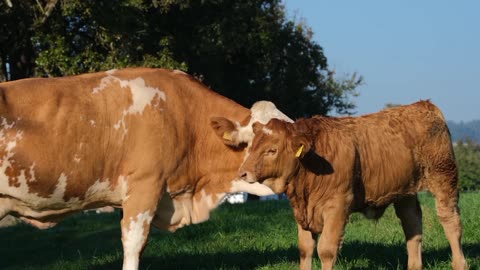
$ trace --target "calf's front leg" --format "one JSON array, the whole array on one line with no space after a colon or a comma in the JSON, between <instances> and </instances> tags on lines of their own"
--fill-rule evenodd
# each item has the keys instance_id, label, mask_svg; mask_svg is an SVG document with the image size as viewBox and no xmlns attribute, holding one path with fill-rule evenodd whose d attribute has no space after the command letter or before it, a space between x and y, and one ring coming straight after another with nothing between
<instances>
[{"instance_id":1,"label":"calf's front leg","mask_svg":"<svg viewBox=\"0 0 480 270\"><path fill-rule=\"evenodd\" d=\"M339 206L334 207L336 208L328 208L324 211L323 215L324 225L320 238L318 242L317 251L320 258L323 270L332 270L336 261L339 249L343 240L343 238L346 222L348 218L345 207Z\"/></svg>"},{"instance_id":2,"label":"calf's front leg","mask_svg":"<svg viewBox=\"0 0 480 270\"><path fill-rule=\"evenodd\" d=\"M312 258L314 251L316 243L317 234L315 234L309 231L303 229L300 224L297 223L298 233L299 244L300 260L300 269L303 270L311 270L312 268Z\"/></svg>"}]
</instances>

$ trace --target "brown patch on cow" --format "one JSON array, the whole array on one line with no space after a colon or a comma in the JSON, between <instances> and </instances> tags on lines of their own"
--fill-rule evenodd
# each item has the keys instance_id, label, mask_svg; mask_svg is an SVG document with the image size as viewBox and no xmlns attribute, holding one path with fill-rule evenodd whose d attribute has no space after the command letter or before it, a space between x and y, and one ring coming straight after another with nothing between
<instances>
[{"instance_id":1,"label":"brown patch on cow","mask_svg":"<svg viewBox=\"0 0 480 270\"><path fill-rule=\"evenodd\" d=\"M18 178L20 175L20 170L15 165L11 164L10 166L5 169L5 173L8 177L9 186L16 187L16 188L20 187L20 183Z\"/></svg>"}]
</instances>

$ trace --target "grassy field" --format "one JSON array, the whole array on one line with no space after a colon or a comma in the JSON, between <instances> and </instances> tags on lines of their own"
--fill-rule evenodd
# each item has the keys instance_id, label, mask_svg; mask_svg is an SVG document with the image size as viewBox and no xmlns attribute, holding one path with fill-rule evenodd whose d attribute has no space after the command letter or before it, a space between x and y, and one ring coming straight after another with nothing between
<instances>
[{"instance_id":1,"label":"grassy field","mask_svg":"<svg viewBox=\"0 0 480 270\"><path fill-rule=\"evenodd\" d=\"M264 270L277 269L298 269L298 259L296 227L291 210L287 201L262 201L240 205L224 205L214 212L211 219L205 223L184 228L172 234L153 230L147 247L141 260L141 269L260 269ZM120 269L122 262L119 222L119 213L97 215L92 213L73 216L51 229L42 231L24 225L0 230L1 248L0 269ZM406 269L406 250L401 226L391 206L379 222L368 221L361 215L354 214L350 220L336 269ZM433 199L429 194L421 195L424 229L423 256L425 269L450 269L450 250L435 213ZM461 196L461 207L464 229L463 248L472 269L480 269L480 218L477 213L480 208L480 193L468 193ZM320 269L319 260L314 258L315 269Z\"/></svg>"}]
</instances>

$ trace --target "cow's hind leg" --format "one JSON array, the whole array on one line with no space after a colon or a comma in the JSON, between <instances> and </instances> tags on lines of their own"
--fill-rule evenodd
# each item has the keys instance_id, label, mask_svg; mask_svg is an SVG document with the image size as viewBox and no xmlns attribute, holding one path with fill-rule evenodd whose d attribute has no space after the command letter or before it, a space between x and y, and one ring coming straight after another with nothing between
<instances>
[{"instance_id":1,"label":"cow's hind leg","mask_svg":"<svg viewBox=\"0 0 480 270\"><path fill-rule=\"evenodd\" d=\"M157 204L159 200L161 189L156 186L154 182L142 182L128 190L128 197L123 204L123 217L121 223L122 237L122 241L124 253L123 270L137 270L139 265L139 259L144 248L149 234L151 223L155 213Z\"/></svg>"},{"instance_id":2,"label":"cow's hind leg","mask_svg":"<svg viewBox=\"0 0 480 270\"><path fill-rule=\"evenodd\" d=\"M459 194L457 186L457 180L452 181L452 180L442 176L435 177L435 184L430 187L430 191L434 194L435 198L437 214L442 225L447 239L448 239L452 253L452 265L454 270L464 270L468 268L462 249L461 242L462 232L462 228L458 206Z\"/></svg>"},{"instance_id":3,"label":"cow's hind leg","mask_svg":"<svg viewBox=\"0 0 480 270\"><path fill-rule=\"evenodd\" d=\"M312 258L314 251L316 243L317 234L313 234L309 231L304 230L299 223L298 225L297 223L298 231L299 246L300 258L300 269L303 270L311 270L312 268Z\"/></svg>"},{"instance_id":4,"label":"cow's hind leg","mask_svg":"<svg viewBox=\"0 0 480 270\"><path fill-rule=\"evenodd\" d=\"M422 269L421 247L422 239L422 213L419 202L416 195L402 198L394 203L395 210L397 217L401 220L402 226L406 239L407 244L408 260L408 269L413 270Z\"/></svg>"}]
</instances>

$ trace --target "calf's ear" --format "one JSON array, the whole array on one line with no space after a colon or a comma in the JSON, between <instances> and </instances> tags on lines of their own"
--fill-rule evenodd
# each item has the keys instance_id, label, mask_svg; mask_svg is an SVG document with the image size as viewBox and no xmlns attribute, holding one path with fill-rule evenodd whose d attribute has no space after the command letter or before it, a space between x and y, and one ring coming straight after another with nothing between
<instances>
[{"instance_id":1,"label":"calf's ear","mask_svg":"<svg viewBox=\"0 0 480 270\"><path fill-rule=\"evenodd\" d=\"M237 146L239 145L243 142L238 140L238 131L237 127L234 122L226 118L222 117L211 117L210 120L210 125L214 131L217 136L224 142L224 144L231 146Z\"/></svg>"},{"instance_id":2,"label":"calf's ear","mask_svg":"<svg viewBox=\"0 0 480 270\"><path fill-rule=\"evenodd\" d=\"M256 135L257 134L263 129L264 125L257 121L258 122L254 122L252 126L253 133Z\"/></svg>"},{"instance_id":3,"label":"calf's ear","mask_svg":"<svg viewBox=\"0 0 480 270\"><path fill-rule=\"evenodd\" d=\"M294 135L291 140L290 142L290 146L295 156L295 157L300 159L304 157L311 149L312 146L310 141L306 136L302 135Z\"/></svg>"}]
</instances>

